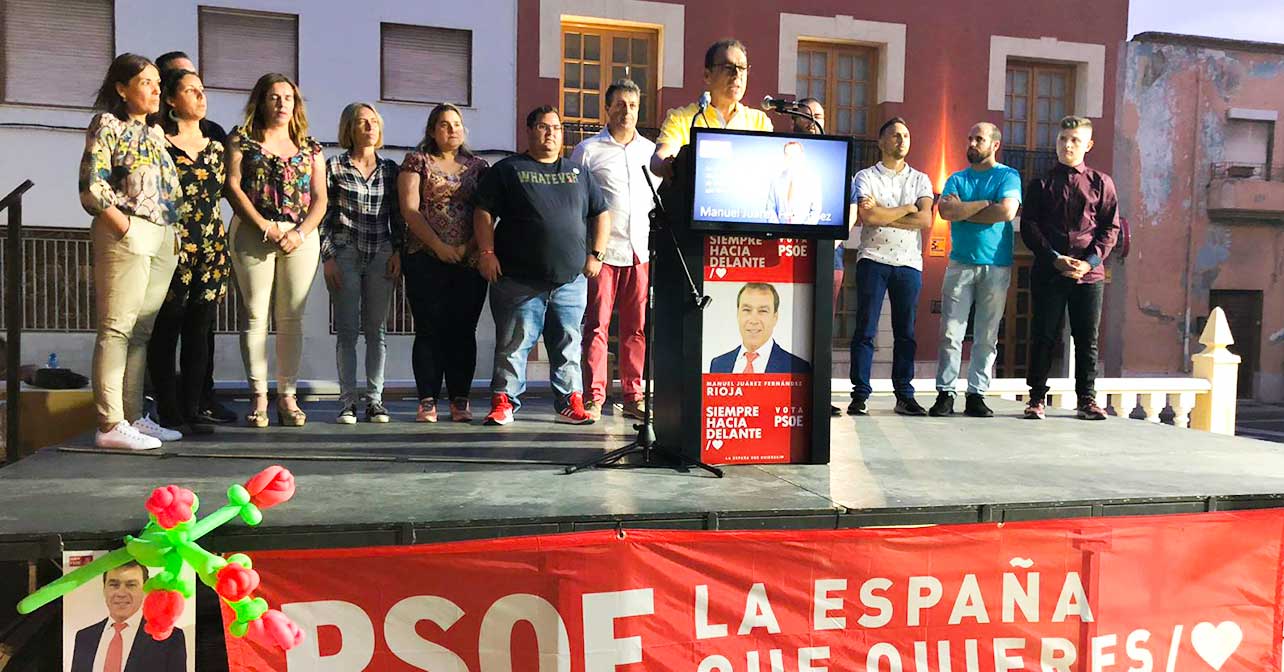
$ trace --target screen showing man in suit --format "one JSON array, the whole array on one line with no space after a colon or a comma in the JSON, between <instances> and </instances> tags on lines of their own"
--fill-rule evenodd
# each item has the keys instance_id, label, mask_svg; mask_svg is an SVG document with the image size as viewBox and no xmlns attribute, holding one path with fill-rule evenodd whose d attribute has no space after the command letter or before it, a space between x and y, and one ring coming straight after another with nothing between
<instances>
[{"instance_id":1,"label":"screen showing man in suit","mask_svg":"<svg viewBox=\"0 0 1284 672\"><path fill-rule=\"evenodd\" d=\"M102 595L108 617L76 632L70 670L76 672L184 672L188 669L185 636L182 629L175 628L169 637L162 641L157 641L144 631L146 624L142 611L144 596L143 586L147 579L147 570L134 561L106 572L103 576Z\"/></svg>"},{"instance_id":2,"label":"screen showing man in suit","mask_svg":"<svg viewBox=\"0 0 1284 672\"><path fill-rule=\"evenodd\" d=\"M818 224L821 214L821 199L819 178L809 169L802 142L788 141L783 146L782 169L772 181L768 190L766 209L767 220L772 223L797 224Z\"/></svg>"},{"instance_id":3,"label":"screen showing man in suit","mask_svg":"<svg viewBox=\"0 0 1284 672\"><path fill-rule=\"evenodd\" d=\"M741 344L729 352L713 358L710 363L709 373L751 374L756 373L778 374L807 373L811 368L807 361L786 351L775 341L774 330L779 319L780 295L773 284L761 282L747 282L737 292L736 313Z\"/></svg>"}]
</instances>

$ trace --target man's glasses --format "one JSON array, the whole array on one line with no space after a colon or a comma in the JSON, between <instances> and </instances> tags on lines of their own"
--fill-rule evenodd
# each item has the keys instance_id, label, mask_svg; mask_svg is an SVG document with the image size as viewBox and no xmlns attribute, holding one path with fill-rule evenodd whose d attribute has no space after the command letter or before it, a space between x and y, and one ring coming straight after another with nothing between
<instances>
[{"instance_id":1,"label":"man's glasses","mask_svg":"<svg viewBox=\"0 0 1284 672\"><path fill-rule=\"evenodd\" d=\"M557 125L551 125L540 122L535 124L534 129L543 133L561 133L563 130L563 126L559 124Z\"/></svg>"},{"instance_id":2,"label":"man's glasses","mask_svg":"<svg viewBox=\"0 0 1284 672\"><path fill-rule=\"evenodd\" d=\"M715 70L719 70L728 76L735 77L743 74L747 75L751 65L746 65L742 66L734 63L726 62L716 64L713 66Z\"/></svg>"}]
</instances>

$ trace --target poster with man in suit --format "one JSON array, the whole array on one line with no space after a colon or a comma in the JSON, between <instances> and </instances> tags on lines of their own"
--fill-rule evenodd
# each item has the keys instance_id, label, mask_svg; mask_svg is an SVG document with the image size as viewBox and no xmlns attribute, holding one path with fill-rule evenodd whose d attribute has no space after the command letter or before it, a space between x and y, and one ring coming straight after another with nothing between
<instances>
[{"instance_id":1,"label":"poster with man in suit","mask_svg":"<svg viewBox=\"0 0 1284 672\"><path fill-rule=\"evenodd\" d=\"M195 615L192 597L169 638L158 641L145 631L147 623L143 615L144 585L149 577L147 568L133 561L104 573L100 581L87 583L64 598L64 672L194 672L194 637ZM105 552L64 552L64 567L67 572L88 563Z\"/></svg>"},{"instance_id":2,"label":"poster with man in suit","mask_svg":"<svg viewBox=\"0 0 1284 672\"><path fill-rule=\"evenodd\" d=\"M709 365L709 373L758 373L777 374L808 373L811 367L807 361L787 351L776 342L774 332L780 316L780 295L774 284L763 282L744 283L736 295L736 317L741 343L730 351L714 358Z\"/></svg>"}]
</instances>

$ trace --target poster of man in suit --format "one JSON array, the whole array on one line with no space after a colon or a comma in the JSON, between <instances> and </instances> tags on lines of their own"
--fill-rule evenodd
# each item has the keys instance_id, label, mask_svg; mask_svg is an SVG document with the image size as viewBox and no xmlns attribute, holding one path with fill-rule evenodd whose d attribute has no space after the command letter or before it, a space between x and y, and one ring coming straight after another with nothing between
<instances>
[{"instance_id":1,"label":"poster of man in suit","mask_svg":"<svg viewBox=\"0 0 1284 672\"><path fill-rule=\"evenodd\" d=\"M712 359L708 369L708 373L756 373L777 374L808 373L811 367L806 360L786 350L777 340L775 335L776 327L780 319L781 301L780 294L774 284L763 282L743 283L737 292L735 303L736 319L741 343L731 350Z\"/></svg>"},{"instance_id":2,"label":"poster of man in suit","mask_svg":"<svg viewBox=\"0 0 1284 672\"><path fill-rule=\"evenodd\" d=\"M149 577L148 568L131 562L104 573L99 580L86 583L64 598L63 641L64 641L64 672L194 672L194 630L195 624L194 597L190 599L174 630L166 640L158 641L145 631L146 621L143 615L144 585ZM64 571L70 571L106 553L102 551L64 552Z\"/></svg>"}]
</instances>

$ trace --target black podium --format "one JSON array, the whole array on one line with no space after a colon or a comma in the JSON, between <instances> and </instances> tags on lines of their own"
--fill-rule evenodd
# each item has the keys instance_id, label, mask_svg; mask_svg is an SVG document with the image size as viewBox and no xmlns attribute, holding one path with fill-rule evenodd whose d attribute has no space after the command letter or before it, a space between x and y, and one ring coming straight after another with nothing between
<instances>
[{"instance_id":1,"label":"black podium","mask_svg":"<svg viewBox=\"0 0 1284 672\"><path fill-rule=\"evenodd\" d=\"M831 338L833 327L834 238L782 238L775 235L712 232L693 226L692 207L695 174L693 142L675 160L675 176L661 188L669 232L652 251L656 300L654 310L654 409L657 440L688 458L714 464L759 463L796 463L827 464L830 458ZM730 322L738 318L739 294L729 294L724 279L737 276L709 263L727 264L726 257L711 256L711 250L745 250L760 273L770 276L772 262L803 264L805 271L794 270L788 286L795 295L811 294L810 309L794 306L791 317L796 332L806 332L811 343L801 345L790 340L791 347L809 352L809 372L789 375L731 376L714 374L709 350L725 351ZM788 425L792 451L778 445L763 445L757 453L771 455L765 459L741 456L724 460L713 446L722 446L721 436L734 437L742 447L758 434L765 443L781 442L781 424ZM691 298L691 280L700 295L719 284L725 289L703 310ZM780 394L767 387L792 385L788 402L754 406L754 400ZM730 403L712 399L711 392L736 397ZM736 281L735 285L746 290L766 283ZM773 289L779 311L785 309L780 295ZM842 216L846 220L846 192L844 188ZM848 181L851 166L847 162L843 180ZM787 139L786 133L771 137Z\"/></svg>"}]
</instances>

